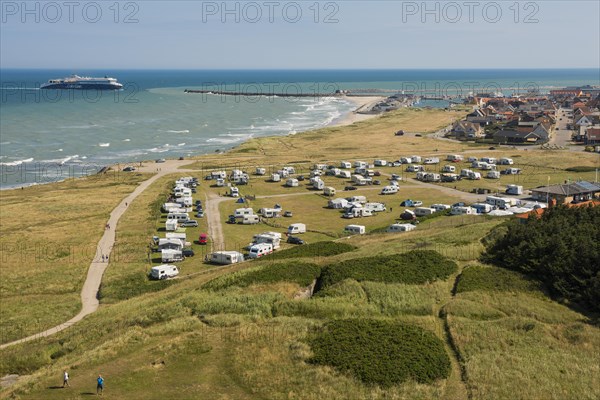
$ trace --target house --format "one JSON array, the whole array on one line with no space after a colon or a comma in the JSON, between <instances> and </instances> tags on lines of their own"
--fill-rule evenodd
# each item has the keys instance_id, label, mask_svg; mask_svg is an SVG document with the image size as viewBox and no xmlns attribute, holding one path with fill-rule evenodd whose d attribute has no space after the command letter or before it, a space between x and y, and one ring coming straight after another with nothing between
<instances>
[{"instance_id":1,"label":"house","mask_svg":"<svg viewBox=\"0 0 600 400\"><path fill-rule=\"evenodd\" d=\"M494 143L503 144L533 144L544 143L548 141L547 135L540 134L535 132L521 132L513 130L501 130L493 134L493 139Z\"/></svg>"},{"instance_id":2,"label":"house","mask_svg":"<svg viewBox=\"0 0 600 400\"><path fill-rule=\"evenodd\" d=\"M591 200L598 197L600 194L600 184L583 181L573 183L569 183L560 185L553 185L531 189L532 197L535 200L544 202L553 200L560 204L575 202L576 203Z\"/></svg>"},{"instance_id":3,"label":"house","mask_svg":"<svg viewBox=\"0 0 600 400\"><path fill-rule=\"evenodd\" d=\"M600 127L598 128L588 128L586 131L584 138L584 144L587 145L596 145L600 144Z\"/></svg>"},{"instance_id":4,"label":"house","mask_svg":"<svg viewBox=\"0 0 600 400\"><path fill-rule=\"evenodd\" d=\"M482 133L481 125L468 121L459 121L454 123L450 135L455 137L458 139L472 139L480 137Z\"/></svg>"}]
</instances>

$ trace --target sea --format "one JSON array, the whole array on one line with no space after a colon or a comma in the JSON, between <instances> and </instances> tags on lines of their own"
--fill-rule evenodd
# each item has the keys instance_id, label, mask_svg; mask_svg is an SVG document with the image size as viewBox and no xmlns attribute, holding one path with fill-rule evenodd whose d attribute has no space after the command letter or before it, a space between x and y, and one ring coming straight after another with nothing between
<instances>
[{"instance_id":1,"label":"sea","mask_svg":"<svg viewBox=\"0 0 600 400\"><path fill-rule=\"evenodd\" d=\"M399 70L88 70L0 69L0 188L5 189L52 182L95 173L108 165L134 163L139 161L192 156L226 151L251 138L293 134L334 124L356 108L356 103L331 95L340 89L370 95L414 94L427 97L460 96L484 92L509 94L536 91L542 93L557 87L584 85L600 85L600 69L448 70L439 69ZM39 86L50 79L72 76L115 77L125 87L120 91L39 90ZM234 95L186 93L186 89L238 92ZM417 106L448 107L449 102L438 100L424 100ZM294 94L313 94L317 97L292 97L276 96L281 93Z\"/></svg>"}]
</instances>

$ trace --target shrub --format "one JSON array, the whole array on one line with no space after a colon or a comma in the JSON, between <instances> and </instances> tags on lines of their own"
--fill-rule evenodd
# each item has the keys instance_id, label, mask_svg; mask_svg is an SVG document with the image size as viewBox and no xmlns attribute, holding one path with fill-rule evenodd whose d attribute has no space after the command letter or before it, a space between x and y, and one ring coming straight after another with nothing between
<instances>
[{"instance_id":1,"label":"shrub","mask_svg":"<svg viewBox=\"0 0 600 400\"><path fill-rule=\"evenodd\" d=\"M315 355L309 361L316 364L331 366L342 372L351 374L364 383L386 387L412 380L424 384L448 377L450 370L450 360L445 350L443 342L432 333L421 328L397 322L364 319L334 320L326 324L323 331L309 336L308 341Z\"/></svg>"},{"instance_id":2,"label":"shrub","mask_svg":"<svg viewBox=\"0 0 600 400\"><path fill-rule=\"evenodd\" d=\"M536 292L542 290L542 285L538 282L530 279L520 273L494 267L486 267L476 265L465 268L457 280L456 289L456 293L479 290L490 291L502 291L511 292L515 291L528 292Z\"/></svg>"},{"instance_id":3,"label":"shrub","mask_svg":"<svg viewBox=\"0 0 600 400\"><path fill-rule=\"evenodd\" d=\"M356 249L356 247L348 244L329 241L324 241L305 245L298 246L280 251L261 258L261 260L287 259L291 258L310 257L325 257L332 256L352 251Z\"/></svg>"},{"instance_id":4,"label":"shrub","mask_svg":"<svg viewBox=\"0 0 600 400\"><path fill-rule=\"evenodd\" d=\"M486 251L481 257L482 261L491 263L501 267L518 271L543 282L553 295L582 304L596 311L600 310L600 256L600 207L583 207L571 208L560 206L549 209L539 218L529 218L525 224L514 222L509 226L506 234L497 240L488 244Z\"/></svg>"},{"instance_id":5,"label":"shrub","mask_svg":"<svg viewBox=\"0 0 600 400\"><path fill-rule=\"evenodd\" d=\"M446 278L456 271L457 267L456 263L431 250L417 250L401 254L378 256L348 260L340 263L328 266L324 268L317 286L319 290L348 278L360 281L370 281L394 283L420 284Z\"/></svg>"},{"instance_id":6,"label":"shrub","mask_svg":"<svg viewBox=\"0 0 600 400\"><path fill-rule=\"evenodd\" d=\"M589 166L576 166L574 167L570 167L565 169L566 171L573 172L592 172L596 171L597 167Z\"/></svg>"},{"instance_id":7,"label":"shrub","mask_svg":"<svg viewBox=\"0 0 600 400\"><path fill-rule=\"evenodd\" d=\"M254 284L284 282L291 282L296 283L301 286L308 286L321 274L321 268L315 264L296 262L287 262L267 265L247 271L231 275L226 275L207 283L204 287L210 289L217 290L233 286L245 287Z\"/></svg>"}]
</instances>

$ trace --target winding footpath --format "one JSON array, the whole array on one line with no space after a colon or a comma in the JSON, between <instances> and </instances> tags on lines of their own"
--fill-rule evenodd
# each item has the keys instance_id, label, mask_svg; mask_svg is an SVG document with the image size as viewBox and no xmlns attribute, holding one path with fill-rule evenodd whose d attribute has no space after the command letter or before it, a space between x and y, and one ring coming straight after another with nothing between
<instances>
[{"instance_id":1,"label":"winding footpath","mask_svg":"<svg viewBox=\"0 0 600 400\"><path fill-rule=\"evenodd\" d=\"M81 299L82 307L79 313L69 320L46 330L15 341L0 345L0 350L8 347L38 339L52 335L68 328L81 320L88 315L93 313L99 308L99 301L97 296L104 272L109 265L109 261L103 261L103 255L109 256L114 245L116 238L116 228L119 220L126 210L128 204L130 204L143 192L158 179L170 173L185 172L191 171L177 168L193 161L189 161L185 163L179 163L171 162L150 178L142 183L113 209L107 222L106 229L97 246L97 250L88 270L86 279L81 290ZM140 172L151 172L146 168L140 168Z\"/></svg>"}]
</instances>

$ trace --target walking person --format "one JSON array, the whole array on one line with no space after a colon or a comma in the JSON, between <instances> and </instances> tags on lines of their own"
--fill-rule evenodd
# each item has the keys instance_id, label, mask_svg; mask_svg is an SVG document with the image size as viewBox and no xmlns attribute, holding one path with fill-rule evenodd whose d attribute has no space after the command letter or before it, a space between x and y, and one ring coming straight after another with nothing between
<instances>
[{"instance_id":1,"label":"walking person","mask_svg":"<svg viewBox=\"0 0 600 400\"><path fill-rule=\"evenodd\" d=\"M63 375L63 388L68 387L70 387L69 380L69 375L67 370L64 370Z\"/></svg>"},{"instance_id":2,"label":"walking person","mask_svg":"<svg viewBox=\"0 0 600 400\"><path fill-rule=\"evenodd\" d=\"M97 395L102 395L103 391L104 382L104 378L99 374L97 380Z\"/></svg>"}]
</instances>

